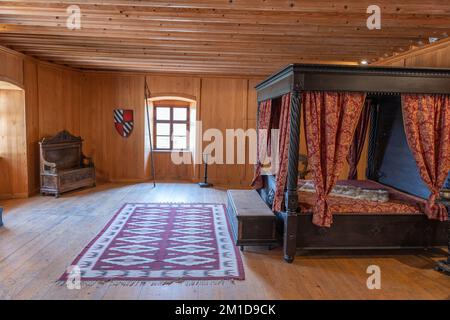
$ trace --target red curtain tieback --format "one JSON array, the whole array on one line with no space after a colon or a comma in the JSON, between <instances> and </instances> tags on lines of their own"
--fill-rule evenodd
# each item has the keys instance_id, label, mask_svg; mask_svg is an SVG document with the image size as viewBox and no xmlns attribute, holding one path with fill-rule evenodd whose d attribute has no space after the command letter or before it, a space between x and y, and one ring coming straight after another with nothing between
<instances>
[{"instance_id":1,"label":"red curtain tieback","mask_svg":"<svg viewBox=\"0 0 450 320\"><path fill-rule=\"evenodd\" d=\"M439 216L439 215L441 208L439 204L436 204L436 200L439 196L439 191L433 190L426 204L426 208L424 209L430 214L428 215L436 218L440 217Z\"/></svg>"},{"instance_id":2,"label":"red curtain tieback","mask_svg":"<svg viewBox=\"0 0 450 320\"><path fill-rule=\"evenodd\" d=\"M328 197L326 196L320 195L317 197L316 204L319 212L325 212L328 206Z\"/></svg>"},{"instance_id":3,"label":"red curtain tieback","mask_svg":"<svg viewBox=\"0 0 450 320\"><path fill-rule=\"evenodd\" d=\"M332 222L332 218L326 214L329 210L328 205L328 198L329 197L320 195L321 196L318 196L316 201L316 205L314 209L313 223L316 225L324 227L330 227Z\"/></svg>"}]
</instances>

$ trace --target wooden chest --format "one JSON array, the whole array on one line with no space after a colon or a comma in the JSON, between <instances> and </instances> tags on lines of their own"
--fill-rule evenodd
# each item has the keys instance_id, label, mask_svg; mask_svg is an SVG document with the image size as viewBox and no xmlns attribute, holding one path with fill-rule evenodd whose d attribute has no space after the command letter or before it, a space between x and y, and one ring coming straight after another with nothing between
<instances>
[{"instance_id":1,"label":"wooden chest","mask_svg":"<svg viewBox=\"0 0 450 320\"><path fill-rule=\"evenodd\" d=\"M242 250L244 246L266 245L271 246L278 242L276 235L276 223L275 216L259 195L255 190L227 190L228 199L227 210L227 214L233 230L233 235L236 245L240 245Z\"/></svg>"}]
</instances>

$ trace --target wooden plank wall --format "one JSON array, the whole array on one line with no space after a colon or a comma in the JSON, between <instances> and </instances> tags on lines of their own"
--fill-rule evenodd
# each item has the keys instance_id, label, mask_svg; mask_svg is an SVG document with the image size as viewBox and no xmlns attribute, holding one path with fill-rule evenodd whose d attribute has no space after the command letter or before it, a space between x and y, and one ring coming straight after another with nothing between
<instances>
[{"instance_id":1,"label":"wooden plank wall","mask_svg":"<svg viewBox=\"0 0 450 320\"><path fill-rule=\"evenodd\" d=\"M15 147L18 154L26 154L26 160L17 161L14 166L18 168L26 163L27 169L26 174L21 174L14 184L15 191L11 191L13 184L3 168L0 177L0 184L9 186L0 190L0 197L13 193L20 195L35 193L39 187L38 165L39 161L37 142L44 136L54 134L60 130L67 129L76 134L81 134L85 140L85 154L95 157L99 178L106 181L143 181L149 178L148 157L144 147L144 79L147 78L153 96L169 95L186 97L197 101L197 118L203 121L203 131L209 128L218 128L223 131L228 128L253 128L256 124L256 93L253 88L260 79L223 77L195 75L153 75L138 73L83 72L39 61L0 46L0 80L7 81L25 89L25 118L26 126L18 127L17 135L26 136L26 145L18 142ZM377 65L389 65L413 67L441 67L450 68L450 41L445 40L438 43L381 61ZM210 178L213 183L227 187L246 187L253 176L253 167L249 165L224 165L210 167ZM163 180L196 180L201 177L202 171L200 167L193 171L191 167L177 168L172 166L168 154L157 154L155 158L157 170L157 178ZM115 134L112 116L112 109L121 107L134 109L136 122L134 132L130 138L124 139ZM19 121L17 115L6 114L5 122ZM360 177L364 174L366 152L360 164ZM302 141L302 152L306 144ZM342 176L346 176L346 169Z\"/></svg>"},{"instance_id":2,"label":"wooden plank wall","mask_svg":"<svg viewBox=\"0 0 450 320\"><path fill-rule=\"evenodd\" d=\"M80 114L81 92L81 73L67 68L37 61L29 59L25 57L24 62L24 80L26 100L27 144L27 149L29 165L28 169L29 189L30 195L39 191L39 151L38 142L44 137L51 136L60 131L65 129L76 135L80 135Z\"/></svg>"},{"instance_id":3,"label":"wooden plank wall","mask_svg":"<svg viewBox=\"0 0 450 320\"><path fill-rule=\"evenodd\" d=\"M144 180L144 77L137 75L128 75L83 73L82 87L81 134L85 141L84 151L87 156L93 157L98 173L99 179L105 181L121 181L134 182ZM130 138L124 138L118 135L114 127L113 112L115 108L134 109L134 128Z\"/></svg>"},{"instance_id":4,"label":"wooden plank wall","mask_svg":"<svg viewBox=\"0 0 450 320\"><path fill-rule=\"evenodd\" d=\"M26 135L27 139L28 177L28 190L29 194L33 194L39 191L40 180L39 169L39 149L38 142L40 137L39 116L39 97L38 74L38 63L30 59L24 59L23 65L24 69L24 82L25 90L26 112L25 114L26 118L27 130Z\"/></svg>"},{"instance_id":5,"label":"wooden plank wall","mask_svg":"<svg viewBox=\"0 0 450 320\"><path fill-rule=\"evenodd\" d=\"M192 76L172 76L84 72L82 81L81 126L81 134L85 140L85 154L94 157L100 180L136 182L148 180L150 176L148 154L144 147L145 130L144 77L146 77L153 97L168 96L175 96L187 98L197 101L197 120L202 121L203 132L210 128L218 128L225 134L225 129L240 128L246 130L249 126L254 126L256 114L256 94L253 88L257 81L247 79ZM158 180L197 181L203 174L198 165L195 171L192 165L179 166L172 163L169 152L156 152L155 157L156 176ZM212 165L210 169L210 178L213 183L223 186L244 187L248 186L253 174L253 165ZM122 138L116 133L113 123L113 110L116 108L134 109L135 113L135 126L130 138Z\"/></svg>"},{"instance_id":6,"label":"wooden plank wall","mask_svg":"<svg viewBox=\"0 0 450 320\"><path fill-rule=\"evenodd\" d=\"M444 68L450 68L450 39L448 38L422 48L418 48L406 53L400 54L391 58L381 60L373 65L404 67L421 67Z\"/></svg>"},{"instance_id":7,"label":"wooden plank wall","mask_svg":"<svg viewBox=\"0 0 450 320\"><path fill-rule=\"evenodd\" d=\"M5 174L5 169L0 174L0 183L3 187L0 191L0 198L17 197L24 197L37 192L39 188L39 156L38 141L43 137L51 135L63 129L67 129L76 134L80 134L81 72L64 67L42 62L5 48L0 47L0 80L8 82L24 88L21 98L8 98L8 103L0 103L0 107L6 108L10 101L22 101L22 110L19 105L11 113L11 106L7 107L9 111L2 115L2 121L10 125L8 130L3 130L1 135L8 144L7 149L9 154L15 154L16 160L9 162L8 169L9 174Z\"/></svg>"},{"instance_id":8,"label":"wooden plank wall","mask_svg":"<svg viewBox=\"0 0 450 320\"><path fill-rule=\"evenodd\" d=\"M197 120L203 120L203 132L209 128L219 128L224 134L226 129L256 127L256 93L253 88L259 80L223 77L181 76L152 75L125 73L81 72L64 67L42 62L5 49L0 52L7 63L0 68L0 77L5 80L23 86L25 90L25 114L26 128L23 133L26 137L26 150L18 146L21 152L27 153L27 173L23 180L21 189L26 191L21 194L33 194L39 190L39 157L38 142L42 137L52 135L63 129L82 136L85 140L84 154L93 157L97 166L100 180L107 181L136 182L149 180L148 157L144 147L145 142L144 82L146 76L153 96L180 96L197 101ZM223 165L210 167L211 181L217 185L228 187L247 187L253 175L253 165ZM155 159L158 180L171 180L196 181L202 176L203 168L189 166L175 166L170 160L170 153L157 153ZM114 108L130 108L135 110L135 125L133 134L127 139L122 138L115 132L112 113ZM7 179L0 176L0 184ZM13 121L8 116L6 121Z\"/></svg>"},{"instance_id":9,"label":"wooden plank wall","mask_svg":"<svg viewBox=\"0 0 450 320\"><path fill-rule=\"evenodd\" d=\"M11 89L0 89L0 182L0 198L10 198L25 197L28 195L26 139L25 132L25 110L24 91L20 89L19 90Z\"/></svg>"},{"instance_id":10,"label":"wooden plank wall","mask_svg":"<svg viewBox=\"0 0 450 320\"><path fill-rule=\"evenodd\" d=\"M20 86L23 84L23 59L17 54L10 50L4 49L0 46L0 80L7 81Z\"/></svg>"},{"instance_id":11,"label":"wooden plank wall","mask_svg":"<svg viewBox=\"0 0 450 320\"><path fill-rule=\"evenodd\" d=\"M28 195L28 190L26 138L25 106L23 84L23 67L22 58L12 51L2 49L0 52L0 80L13 85L19 90L14 90L0 89L0 199L7 198L24 197Z\"/></svg>"},{"instance_id":12,"label":"wooden plank wall","mask_svg":"<svg viewBox=\"0 0 450 320\"><path fill-rule=\"evenodd\" d=\"M53 135L58 131L65 129L76 135L80 135L80 110L81 88L81 80L80 73L52 65L38 65L38 80L39 130L39 136L41 137Z\"/></svg>"}]
</instances>

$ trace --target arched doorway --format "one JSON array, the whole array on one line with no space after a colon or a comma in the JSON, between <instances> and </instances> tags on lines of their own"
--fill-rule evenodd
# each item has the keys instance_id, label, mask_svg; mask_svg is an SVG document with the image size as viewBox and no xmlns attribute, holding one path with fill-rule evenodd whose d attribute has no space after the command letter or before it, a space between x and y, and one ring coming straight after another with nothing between
<instances>
[{"instance_id":1,"label":"arched doorway","mask_svg":"<svg viewBox=\"0 0 450 320\"><path fill-rule=\"evenodd\" d=\"M197 103L193 98L189 97L170 95L162 95L153 97L148 100L149 111L149 122L146 115L145 126L145 142L146 178L152 177L150 163L150 138L149 131L151 132L154 151L155 175L157 180L170 181L191 181L195 180L196 174L196 169L193 158L195 154L197 141L196 135ZM173 163L172 158L173 151L185 159L189 159L189 163ZM157 118L160 113L161 119ZM150 121L150 131L149 130L149 123Z\"/></svg>"},{"instance_id":2,"label":"arched doorway","mask_svg":"<svg viewBox=\"0 0 450 320\"><path fill-rule=\"evenodd\" d=\"M28 196L27 152L26 137L25 106L25 93L23 89L9 82L0 80L0 199L19 198Z\"/></svg>"}]
</instances>

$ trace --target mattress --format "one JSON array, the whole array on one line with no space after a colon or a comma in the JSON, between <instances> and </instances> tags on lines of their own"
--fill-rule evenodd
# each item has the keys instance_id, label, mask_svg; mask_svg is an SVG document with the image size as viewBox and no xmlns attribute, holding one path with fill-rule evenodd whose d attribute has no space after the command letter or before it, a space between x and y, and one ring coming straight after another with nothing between
<instances>
[{"instance_id":1,"label":"mattress","mask_svg":"<svg viewBox=\"0 0 450 320\"><path fill-rule=\"evenodd\" d=\"M371 180L341 180L336 184L358 187L365 189L381 190L385 190L389 192L389 201L383 202L354 199L340 196L330 196L328 199L329 208L333 214L357 214L361 215L368 214L392 214L396 215L400 214L417 215L421 215L426 204L426 200L397 190ZM308 214L312 213L317 197L316 193L306 192L299 192L299 211L303 214ZM299 180L299 188L308 181L306 180Z\"/></svg>"}]
</instances>

